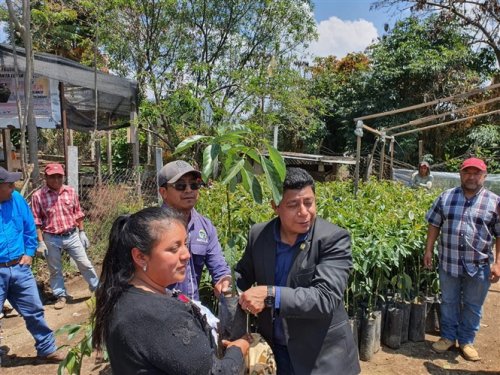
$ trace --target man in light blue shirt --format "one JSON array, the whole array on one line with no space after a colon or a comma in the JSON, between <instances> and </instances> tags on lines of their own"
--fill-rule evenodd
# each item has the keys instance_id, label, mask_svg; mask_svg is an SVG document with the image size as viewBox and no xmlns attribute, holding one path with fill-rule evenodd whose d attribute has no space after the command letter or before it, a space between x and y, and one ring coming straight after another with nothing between
<instances>
[{"instance_id":1,"label":"man in light blue shirt","mask_svg":"<svg viewBox=\"0 0 500 375\"><path fill-rule=\"evenodd\" d=\"M35 280L31 270L32 258L35 254L38 243L36 229L30 208L24 199L14 188L14 183L21 178L21 173L9 172L0 166L0 306L3 306L4 301L8 298L13 307L23 316L27 327L34 339L38 357L48 362L61 362L64 358L63 354L56 351L57 349L53 332L48 326L44 317L44 310L38 292Z\"/></svg>"}]
</instances>

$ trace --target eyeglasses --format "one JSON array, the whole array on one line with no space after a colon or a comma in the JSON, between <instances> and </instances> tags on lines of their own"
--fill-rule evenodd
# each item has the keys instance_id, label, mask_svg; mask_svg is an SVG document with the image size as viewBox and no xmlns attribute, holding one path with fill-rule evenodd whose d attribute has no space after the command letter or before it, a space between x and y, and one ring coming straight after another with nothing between
<instances>
[{"instance_id":1,"label":"eyeglasses","mask_svg":"<svg viewBox=\"0 0 500 375\"><path fill-rule=\"evenodd\" d=\"M199 183L197 182L188 184L184 182L178 182L171 184L167 183L166 185L168 186L172 186L175 190L180 191L185 191L188 185L189 185L190 189L192 190L196 190L200 189L203 185L203 183Z\"/></svg>"}]
</instances>

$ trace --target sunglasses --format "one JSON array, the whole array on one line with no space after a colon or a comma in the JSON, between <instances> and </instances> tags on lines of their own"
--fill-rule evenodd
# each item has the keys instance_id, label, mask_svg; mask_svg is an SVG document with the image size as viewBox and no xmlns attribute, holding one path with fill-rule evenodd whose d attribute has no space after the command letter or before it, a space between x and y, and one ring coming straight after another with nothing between
<instances>
[{"instance_id":1,"label":"sunglasses","mask_svg":"<svg viewBox=\"0 0 500 375\"><path fill-rule=\"evenodd\" d=\"M196 190L200 189L203 185L203 183L197 183L199 182L192 183L186 184L188 183L182 182L175 182L177 183L169 184L168 183L165 185L170 186L172 186L175 190L179 191L183 191L186 190L186 189L189 184L190 189L192 190Z\"/></svg>"}]
</instances>

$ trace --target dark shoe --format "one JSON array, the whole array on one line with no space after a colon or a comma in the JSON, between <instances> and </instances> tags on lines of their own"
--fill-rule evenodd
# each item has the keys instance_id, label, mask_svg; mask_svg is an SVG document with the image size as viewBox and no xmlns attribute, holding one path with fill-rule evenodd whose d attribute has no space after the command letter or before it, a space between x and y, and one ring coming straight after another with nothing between
<instances>
[{"instance_id":1,"label":"dark shoe","mask_svg":"<svg viewBox=\"0 0 500 375\"><path fill-rule=\"evenodd\" d=\"M65 307L67 300L67 298L63 296L58 298L56 303L54 304L54 308L58 310L63 309Z\"/></svg>"},{"instance_id":2,"label":"dark shoe","mask_svg":"<svg viewBox=\"0 0 500 375\"><path fill-rule=\"evenodd\" d=\"M59 363L61 362L65 359L65 355L61 352L56 351L46 356L38 356L38 359L48 363Z\"/></svg>"}]
</instances>

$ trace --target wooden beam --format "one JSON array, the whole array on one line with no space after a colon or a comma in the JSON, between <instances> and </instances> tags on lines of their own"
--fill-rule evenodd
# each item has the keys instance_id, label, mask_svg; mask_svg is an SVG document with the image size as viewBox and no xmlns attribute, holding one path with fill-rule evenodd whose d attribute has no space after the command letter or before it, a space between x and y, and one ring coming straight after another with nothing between
<instances>
[{"instance_id":1,"label":"wooden beam","mask_svg":"<svg viewBox=\"0 0 500 375\"><path fill-rule=\"evenodd\" d=\"M439 99L433 101L411 106L389 111L374 114L360 117L354 119L355 122L361 120L361 121L395 114L402 113L413 110L427 107L433 105L454 100L466 98L479 93L500 87L500 83L492 85L486 87L472 90L468 92L447 97Z\"/></svg>"},{"instance_id":2,"label":"wooden beam","mask_svg":"<svg viewBox=\"0 0 500 375\"><path fill-rule=\"evenodd\" d=\"M450 115L467 111L468 110L485 105L494 103L500 101L500 96L492 99L488 100L469 106L457 109L458 110L450 111L445 113L429 116L414 120L408 122L404 124L394 126L386 129L387 133L389 131L413 125L414 126L420 125L430 121Z\"/></svg>"},{"instance_id":3,"label":"wooden beam","mask_svg":"<svg viewBox=\"0 0 500 375\"><path fill-rule=\"evenodd\" d=\"M363 129L368 130L368 131L377 135L380 137L383 137L383 134L379 131L364 124L363 125Z\"/></svg>"},{"instance_id":4,"label":"wooden beam","mask_svg":"<svg viewBox=\"0 0 500 375\"><path fill-rule=\"evenodd\" d=\"M492 111L485 113L476 115L465 118L460 119L442 123L411 130L406 131L391 135L394 137L413 133L421 131L439 127L453 124L465 121L471 119L479 118L497 113L500 113L500 110L494 110L496 111Z\"/></svg>"}]
</instances>

